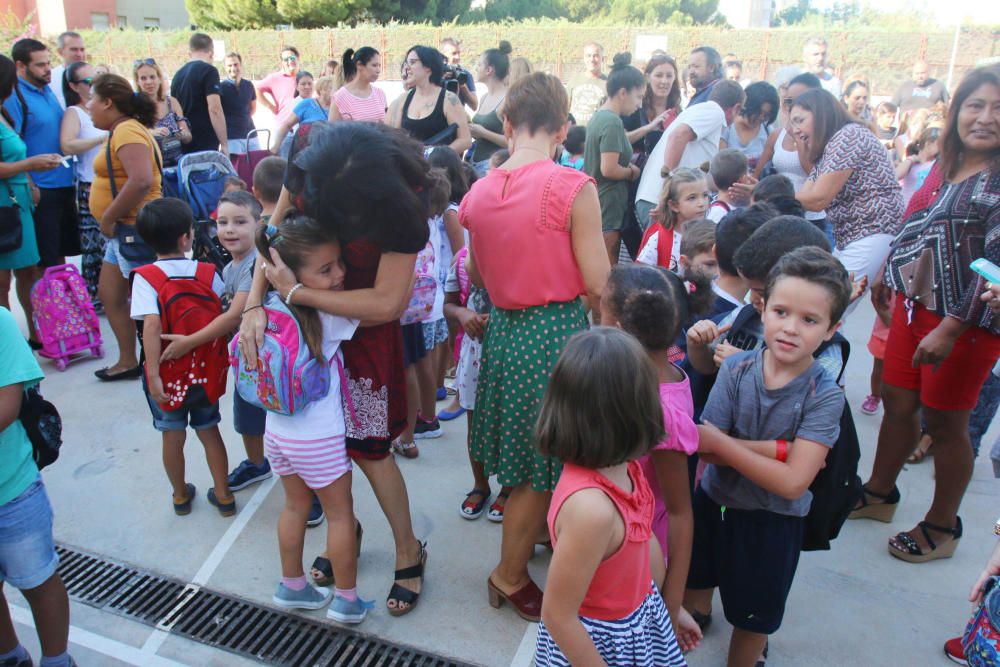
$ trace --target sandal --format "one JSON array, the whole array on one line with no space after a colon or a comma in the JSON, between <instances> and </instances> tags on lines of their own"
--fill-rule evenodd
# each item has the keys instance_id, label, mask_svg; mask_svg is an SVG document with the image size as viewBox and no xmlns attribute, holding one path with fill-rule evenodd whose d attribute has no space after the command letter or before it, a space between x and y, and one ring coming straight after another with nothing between
<instances>
[{"instance_id":1,"label":"sandal","mask_svg":"<svg viewBox=\"0 0 1000 667\"><path fill-rule=\"evenodd\" d=\"M333 586L335 584L331 561L325 556L319 556L312 563L310 575L315 585L321 587ZM357 521L356 533L357 549L357 556L360 557L363 534L363 529L360 521Z\"/></svg>"},{"instance_id":2,"label":"sandal","mask_svg":"<svg viewBox=\"0 0 1000 667\"><path fill-rule=\"evenodd\" d=\"M541 611L543 600L543 593L531 579L519 590L511 594L507 594L494 584L491 576L488 580L488 600L491 607L498 609L506 602L513 606L517 614L523 619L530 622L538 623L541 618Z\"/></svg>"},{"instance_id":3,"label":"sandal","mask_svg":"<svg viewBox=\"0 0 1000 667\"><path fill-rule=\"evenodd\" d=\"M888 547L890 555L908 562L919 563L932 560L952 557L962 536L963 529L961 518L956 516L956 527L953 529L921 521L918 526L930 548L927 552L922 551L912 536L905 532L898 533L894 539L899 546L894 546L893 539L889 541ZM939 547L930 536L930 531L951 535L953 539Z\"/></svg>"},{"instance_id":4,"label":"sandal","mask_svg":"<svg viewBox=\"0 0 1000 667\"><path fill-rule=\"evenodd\" d=\"M933 456L931 449L933 445L933 441L927 433L923 431L914 450L906 460L907 464L916 464L920 463L926 458Z\"/></svg>"},{"instance_id":5,"label":"sandal","mask_svg":"<svg viewBox=\"0 0 1000 667\"><path fill-rule=\"evenodd\" d=\"M394 580L419 578L421 582L421 593L415 592L394 582L386 601L389 614L395 617L405 615L414 609L422 592L424 571L427 559L426 542L418 542L420 549L419 562L412 566L396 570L394 574ZM396 601L396 607L388 607L390 601ZM399 603L408 604L405 608L399 609Z\"/></svg>"},{"instance_id":6,"label":"sandal","mask_svg":"<svg viewBox=\"0 0 1000 667\"><path fill-rule=\"evenodd\" d=\"M505 505L507 499L512 491L512 487L503 487L489 510L487 517L489 521L496 523L501 523L503 520Z\"/></svg>"},{"instance_id":7,"label":"sandal","mask_svg":"<svg viewBox=\"0 0 1000 667\"><path fill-rule=\"evenodd\" d=\"M475 488L466 495L466 499L460 507L460 513L462 517L468 520L473 520L479 518L483 513L492 491L488 488L484 490ZM472 496L479 496L479 500L475 503L471 503Z\"/></svg>"},{"instance_id":8,"label":"sandal","mask_svg":"<svg viewBox=\"0 0 1000 667\"><path fill-rule=\"evenodd\" d=\"M405 443L398 439L392 442L392 448L395 453L409 459L416 459L419 455L419 451L415 442Z\"/></svg>"},{"instance_id":9,"label":"sandal","mask_svg":"<svg viewBox=\"0 0 1000 667\"><path fill-rule=\"evenodd\" d=\"M891 522L900 500L900 495L898 487L894 486L890 493L884 495L870 491L863 485L859 505L849 514L848 519L872 519L886 523ZM883 502L873 503L869 502L868 497L879 499Z\"/></svg>"}]
</instances>

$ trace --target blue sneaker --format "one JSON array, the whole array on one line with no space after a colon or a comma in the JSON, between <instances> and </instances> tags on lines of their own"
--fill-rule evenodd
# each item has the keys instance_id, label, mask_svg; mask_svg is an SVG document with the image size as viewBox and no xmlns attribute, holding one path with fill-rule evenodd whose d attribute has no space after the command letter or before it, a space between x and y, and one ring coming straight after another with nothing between
<instances>
[{"instance_id":1,"label":"blue sneaker","mask_svg":"<svg viewBox=\"0 0 1000 667\"><path fill-rule=\"evenodd\" d=\"M369 610L374 608L374 602L364 600L359 596L357 600L351 601L337 595L327 612L327 618L345 624L359 624L364 620Z\"/></svg>"},{"instance_id":2,"label":"blue sneaker","mask_svg":"<svg viewBox=\"0 0 1000 667\"><path fill-rule=\"evenodd\" d=\"M280 583L272 599L278 605L287 609L297 609L312 610L324 608L333 597L334 593L332 589L318 587L308 584L302 590L296 591L289 588L284 583Z\"/></svg>"},{"instance_id":3,"label":"blue sneaker","mask_svg":"<svg viewBox=\"0 0 1000 667\"><path fill-rule=\"evenodd\" d=\"M253 484L266 480L272 476L271 468L266 458L261 465L256 465L247 459L240 463L228 476L228 483L231 491L237 491L245 488Z\"/></svg>"},{"instance_id":4,"label":"blue sneaker","mask_svg":"<svg viewBox=\"0 0 1000 667\"><path fill-rule=\"evenodd\" d=\"M323 523L325 517L322 506L318 498L314 492L312 499L312 503L309 515L306 524L307 527L315 527Z\"/></svg>"}]
</instances>

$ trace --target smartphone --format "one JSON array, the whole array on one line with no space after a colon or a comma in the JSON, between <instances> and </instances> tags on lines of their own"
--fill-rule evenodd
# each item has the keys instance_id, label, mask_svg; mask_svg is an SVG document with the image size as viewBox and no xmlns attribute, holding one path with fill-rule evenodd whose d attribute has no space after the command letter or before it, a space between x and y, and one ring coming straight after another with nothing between
<instances>
[{"instance_id":1,"label":"smartphone","mask_svg":"<svg viewBox=\"0 0 1000 667\"><path fill-rule=\"evenodd\" d=\"M972 270L992 283L996 284L1000 284L1000 267L984 258L980 258L972 262L970 266Z\"/></svg>"}]
</instances>

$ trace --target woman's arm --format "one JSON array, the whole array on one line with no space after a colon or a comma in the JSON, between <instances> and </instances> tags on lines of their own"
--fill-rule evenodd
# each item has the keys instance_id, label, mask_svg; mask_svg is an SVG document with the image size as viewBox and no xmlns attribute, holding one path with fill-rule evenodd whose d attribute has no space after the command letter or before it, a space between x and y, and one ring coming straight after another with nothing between
<instances>
[{"instance_id":1,"label":"woman's arm","mask_svg":"<svg viewBox=\"0 0 1000 667\"><path fill-rule=\"evenodd\" d=\"M405 90L390 104L387 114L387 119L388 123L391 127L400 128L402 119L402 109L405 103L406 98L410 92Z\"/></svg>"},{"instance_id":2,"label":"woman's arm","mask_svg":"<svg viewBox=\"0 0 1000 667\"><path fill-rule=\"evenodd\" d=\"M600 205L595 185L589 182L580 190L573 203L571 213L570 234L574 257L580 270L591 306L594 311L599 311L600 300L611 268L602 233ZM470 279L473 272L469 269Z\"/></svg>"},{"instance_id":3,"label":"woman's arm","mask_svg":"<svg viewBox=\"0 0 1000 667\"><path fill-rule=\"evenodd\" d=\"M270 150L272 154L277 155L279 154L283 141L293 126L299 123L299 117L293 112L291 112L283 123L279 127Z\"/></svg>"},{"instance_id":4,"label":"woman's arm","mask_svg":"<svg viewBox=\"0 0 1000 667\"><path fill-rule=\"evenodd\" d=\"M139 207L151 188L154 181L153 166L150 152L152 147L144 143L133 143L121 146L117 151L117 156L127 175L125 183L120 186L118 194L107 208L100 222L101 230L105 236L110 237L114 235L114 226L118 220L127 216Z\"/></svg>"},{"instance_id":5,"label":"woman's arm","mask_svg":"<svg viewBox=\"0 0 1000 667\"><path fill-rule=\"evenodd\" d=\"M914 155L898 162L895 167L895 176L897 180L903 179L910 171L914 164L918 162L917 158Z\"/></svg>"},{"instance_id":6,"label":"woman's arm","mask_svg":"<svg viewBox=\"0 0 1000 667\"><path fill-rule=\"evenodd\" d=\"M507 140L505 136L489 130L479 124L471 123L469 125L471 137L477 140L484 140L495 145L502 147L507 147Z\"/></svg>"},{"instance_id":7,"label":"woman's arm","mask_svg":"<svg viewBox=\"0 0 1000 667\"><path fill-rule=\"evenodd\" d=\"M335 100L331 99L331 105L329 109L328 118L328 122L332 123L339 121L343 119Z\"/></svg>"},{"instance_id":8,"label":"woman's arm","mask_svg":"<svg viewBox=\"0 0 1000 667\"><path fill-rule=\"evenodd\" d=\"M80 131L80 122L77 113L68 111L63 115L60 127L60 149L64 155L78 155L104 143L105 137L95 137L87 139L78 138Z\"/></svg>"},{"instance_id":9,"label":"woman's arm","mask_svg":"<svg viewBox=\"0 0 1000 667\"><path fill-rule=\"evenodd\" d=\"M824 211L843 189L854 170L849 168L841 170L822 174L815 180L807 179L801 189L796 193L796 197L802 205L805 210L815 212Z\"/></svg>"},{"instance_id":10,"label":"woman's arm","mask_svg":"<svg viewBox=\"0 0 1000 667\"><path fill-rule=\"evenodd\" d=\"M624 167L619 164L621 153L617 152L602 152L600 160L600 171L603 177L610 180L623 181L631 181L636 179L642 171L635 165L630 164Z\"/></svg>"},{"instance_id":11,"label":"woman's arm","mask_svg":"<svg viewBox=\"0 0 1000 667\"><path fill-rule=\"evenodd\" d=\"M664 588L664 597L671 617L676 625L685 589L690 563L693 539L693 513L691 504L690 485L686 455L682 452L669 450L654 450L651 455L659 485L669 519L668 530L668 557L666 582Z\"/></svg>"},{"instance_id":12,"label":"woman's arm","mask_svg":"<svg viewBox=\"0 0 1000 667\"><path fill-rule=\"evenodd\" d=\"M453 255L453 261L455 256L465 245L465 239L464 230L460 224L457 211L453 209L446 211L444 215L445 228L449 242Z\"/></svg>"},{"instance_id":13,"label":"woman's arm","mask_svg":"<svg viewBox=\"0 0 1000 667\"><path fill-rule=\"evenodd\" d=\"M177 123L178 127L178 137L183 144L191 143L193 137L189 123L184 117L183 109L178 101L172 97L168 97L168 103L178 119Z\"/></svg>"},{"instance_id":14,"label":"woman's arm","mask_svg":"<svg viewBox=\"0 0 1000 667\"><path fill-rule=\"evenodd\" d=\"M471 146L472 141L468 123L468 119L461 101L454 93L447 92L446 95L446 103L444 106L444 113L449 124L456 123L458 127L456 139L449 146L461 157Z\"/></svg>"}]
</instances>

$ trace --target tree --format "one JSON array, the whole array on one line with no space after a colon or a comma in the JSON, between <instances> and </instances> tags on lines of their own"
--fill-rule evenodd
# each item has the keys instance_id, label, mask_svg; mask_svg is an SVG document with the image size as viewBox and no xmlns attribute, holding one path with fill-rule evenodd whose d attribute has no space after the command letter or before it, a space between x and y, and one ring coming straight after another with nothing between
<instances>
[{"instance_id":1,"label":"tree","mask_svg":"<svg viewBox=\"0 0 1000 667\"><path fill-rule=\"evenodd\" d=\"M470 23L487 21L488 22L501 22L507 20L518 20L534 18L560 18L565 16L564 9L558 0L494 0L482 8L478 8L463 15L463 22Z\"/></svg>"},{"instance_id":2,"label":"tree","mask_svg":"<svg viewBox=\"0 0 1000 667\"><path fill-rule=\"evenodd\" d=\"M611 19L628 22L649 23L668 23L680 25L689 25L709 22L716 12L719 0L613 0L609 15Z\"/></svg>"},{"instance_id":3,"label":"tree","mask_svg":"<svg viewBox=\"0 0 1000 667\"><path fill-rule=\"evenodd\" d=\"M284 19L297 27L308 28L325 27L344 22L349 22L363 15L369 8L370 0L277 0L277 10Z\"/></svg>"},{"instance_id":4,"label":"tree","mask_svg":"<svg viewBox=\"0 0 1000 667\"><path fill-rule=\"evenodd\" d=\"M185 4L193 23L200 28L221 30L259 28L270 28L283 21L276 7L275 0L185 0Z\"/></svg>"},{"instance_id":5,"label":"tree","mask_svg":"<svg viewBox=\"0 0 1000 667\"><path fill-rule=\"evenodd\" d=\"M471 4L471 0L371 0L370 17L376 21L386 23L391 21L406 22L430 22L436 24L443 22L450 22L467 13Z\"/></svg>"}]
</instances>

